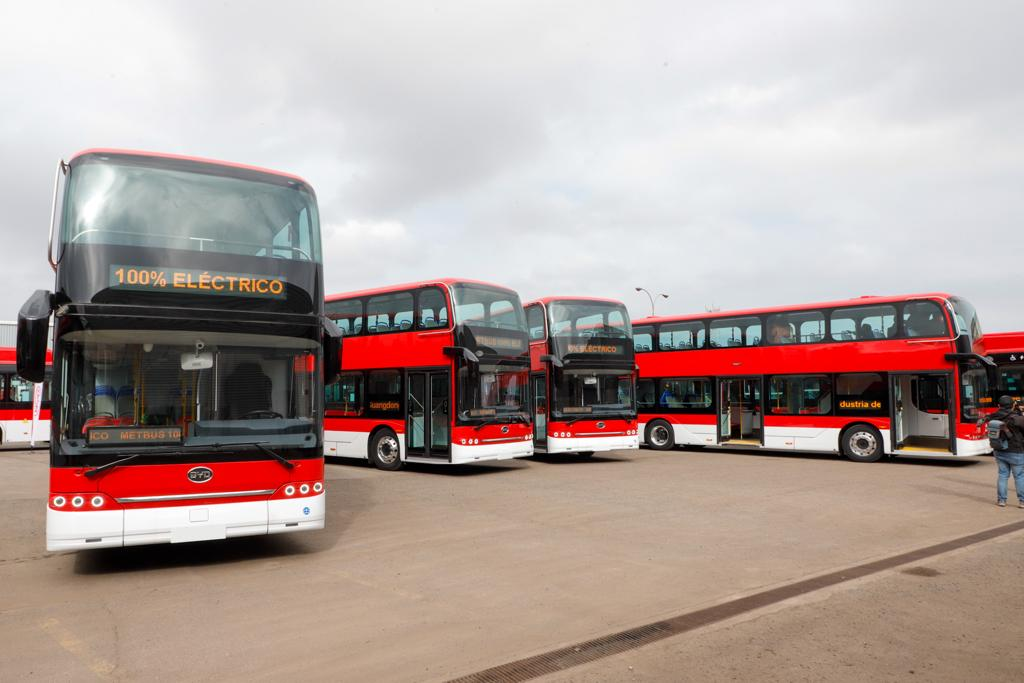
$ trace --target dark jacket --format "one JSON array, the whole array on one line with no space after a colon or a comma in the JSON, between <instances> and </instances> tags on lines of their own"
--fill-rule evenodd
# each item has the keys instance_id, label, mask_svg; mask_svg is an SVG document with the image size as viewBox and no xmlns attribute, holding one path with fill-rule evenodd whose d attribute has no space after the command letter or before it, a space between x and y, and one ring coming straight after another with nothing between
<instances>
[{"instance_id":1,"label":"dark jacket","mask_svg":"<svg viewBox=\"0 0 1024 683\"><path fill-rule=\"evenodd\" d=\"M1008 427L1009 434L1007 438L1009 444L1008 451L1020 453L1024 452L1024 416L1019 411L1004 408L1000 408L997 412L991 414L985 418L985 422L993 420L1002 420Z\"/></svg>"}]
</instances>

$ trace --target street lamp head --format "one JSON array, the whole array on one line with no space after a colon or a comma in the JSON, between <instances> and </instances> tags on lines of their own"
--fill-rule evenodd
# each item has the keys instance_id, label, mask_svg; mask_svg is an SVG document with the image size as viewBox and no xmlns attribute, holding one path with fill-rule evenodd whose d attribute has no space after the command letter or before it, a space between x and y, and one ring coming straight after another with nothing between
<instances>
[{"instance_id":1,"label":"street lamp head","mask_svg":"<svg viewBox=\"0 0 1024 683\"><path fill-rule=\"evenodd\" d=\"M667 294L662 293L660 296L667 299L668 297L669 299L669 295Z\"/></svg>"},{"instance_id":2,"label":"street lamp head","mask_svg":"<svg viewBox=\"0 0 1024 683\"><path fill-rule=\"evenodd\" d=\"M642 289L644 288L639 287L635 287L635 291L639 292L644 290Z\"/></svg>"}]
</instances>

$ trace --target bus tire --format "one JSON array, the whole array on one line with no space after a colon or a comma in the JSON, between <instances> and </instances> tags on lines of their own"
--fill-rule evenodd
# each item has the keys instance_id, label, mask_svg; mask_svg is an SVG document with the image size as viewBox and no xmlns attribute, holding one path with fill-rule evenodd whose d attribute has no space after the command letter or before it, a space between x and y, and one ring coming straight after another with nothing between
<instances>
[{"instance_id":1,"label":"bus tire","mask_svg":"<svg viewBox=\"0 0 1024 683\"><path fill-rule=\"evenodd\" d=\"M368 455L371 464L378 469L392 471L399 470L403 466L398 438L392 430L388 428L378 430L371 440Z\"/></svg>"},{"instance_id":2,"label":"bus tire","mask_svg":"<svg viewBox=\"0 0 1024 683\"><path fill-rule=\"evenodd\" d=\"M865 424L855 424L845 429L840 437L842 453L851 461L868 463L878 461L884 455L884 444L881 434L875 427Z\"/></svg>"},{"instance_id":3,"label":"bus tire","mask_svg":"<svg viewBox=\"0 0 1024 683\"><path fill-rule=\"evenodd\" d=\"M669 450L675 447L673 428L666 420L656 419L646 425L645 432L645 441L648 446L656 450Z\"/></svg>"}]
</instances>

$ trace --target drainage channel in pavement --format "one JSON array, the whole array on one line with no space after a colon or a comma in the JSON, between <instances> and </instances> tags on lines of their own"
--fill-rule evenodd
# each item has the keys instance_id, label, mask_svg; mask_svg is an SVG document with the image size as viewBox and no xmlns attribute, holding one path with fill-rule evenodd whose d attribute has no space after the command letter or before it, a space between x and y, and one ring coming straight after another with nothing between
<instances>
[{"instance_id":1,"label":"drainage channel in pavement","mask_svg":"<svg viewBox=\"0 0 1024 683\"><path fill-rule=\"evenodd\" d=\"M989 540L1024 529L1024 521L989 529L934 545L851 567L760 592L713 606L604 636L490 668L452 680L448 683L509 683L528 680L567 669L624 652L740 615L744 613L805 594ZM924 573L924 568L913 573Z\"/></svg>"}]
</instances>

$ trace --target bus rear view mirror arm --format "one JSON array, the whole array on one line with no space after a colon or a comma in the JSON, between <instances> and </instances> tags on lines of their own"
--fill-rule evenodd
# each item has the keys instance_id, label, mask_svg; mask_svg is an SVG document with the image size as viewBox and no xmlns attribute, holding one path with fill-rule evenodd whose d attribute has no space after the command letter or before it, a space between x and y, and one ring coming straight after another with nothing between
<instances>
[{"instance_id":1,"label":"bus rear view mirror arm","mask_svg":"<svg viewBox=\"0 0 1024 683\"><path fill-rule=\"evenodd\" d=\"M47 342L49 331L49 321L53 306L53 294L46 290L36 290L19 310L17 326L16 357L17 372L23 379L37 383L44 381L46 366Z\"/></svg>"},{"instance_id":2,"label":"bus rear view mirror arm","mask_svg":"<svg viewBox=\"0 0 1024 683\"><path fill-rule=\"evenodd\" d=\"M946 360L955 361L963 360L970 361L974 361L978 362L984 366L994 367L997 365L991 357L975 353L949 353L945 355Z\"/></svg>"},{"instance_id":3,"label":"bus rear view mirror arm","mask_svg":"<svg viewBox=\"0 0 1024 683\"><path fill-rule=\"evenodd\" d=\"M462 346L448 346L444 347L444 354L454 357L458 357L460 355L468 362L475 363L479 363L479 357L474 352L467 348Z\"/></svg>"},{"instance_id":4,"label":"bus rear view mirror arm","mask_svg":"<svg viewBox=\"0 0 1024 683\"><path fill-rule=\"evenodd\" d=\"M563 361L557 357L551 354L545 354L540 356L541 362L547 362L551 363L555 367L563 367L564 365Z\"/></svg>"}]
</instances>

